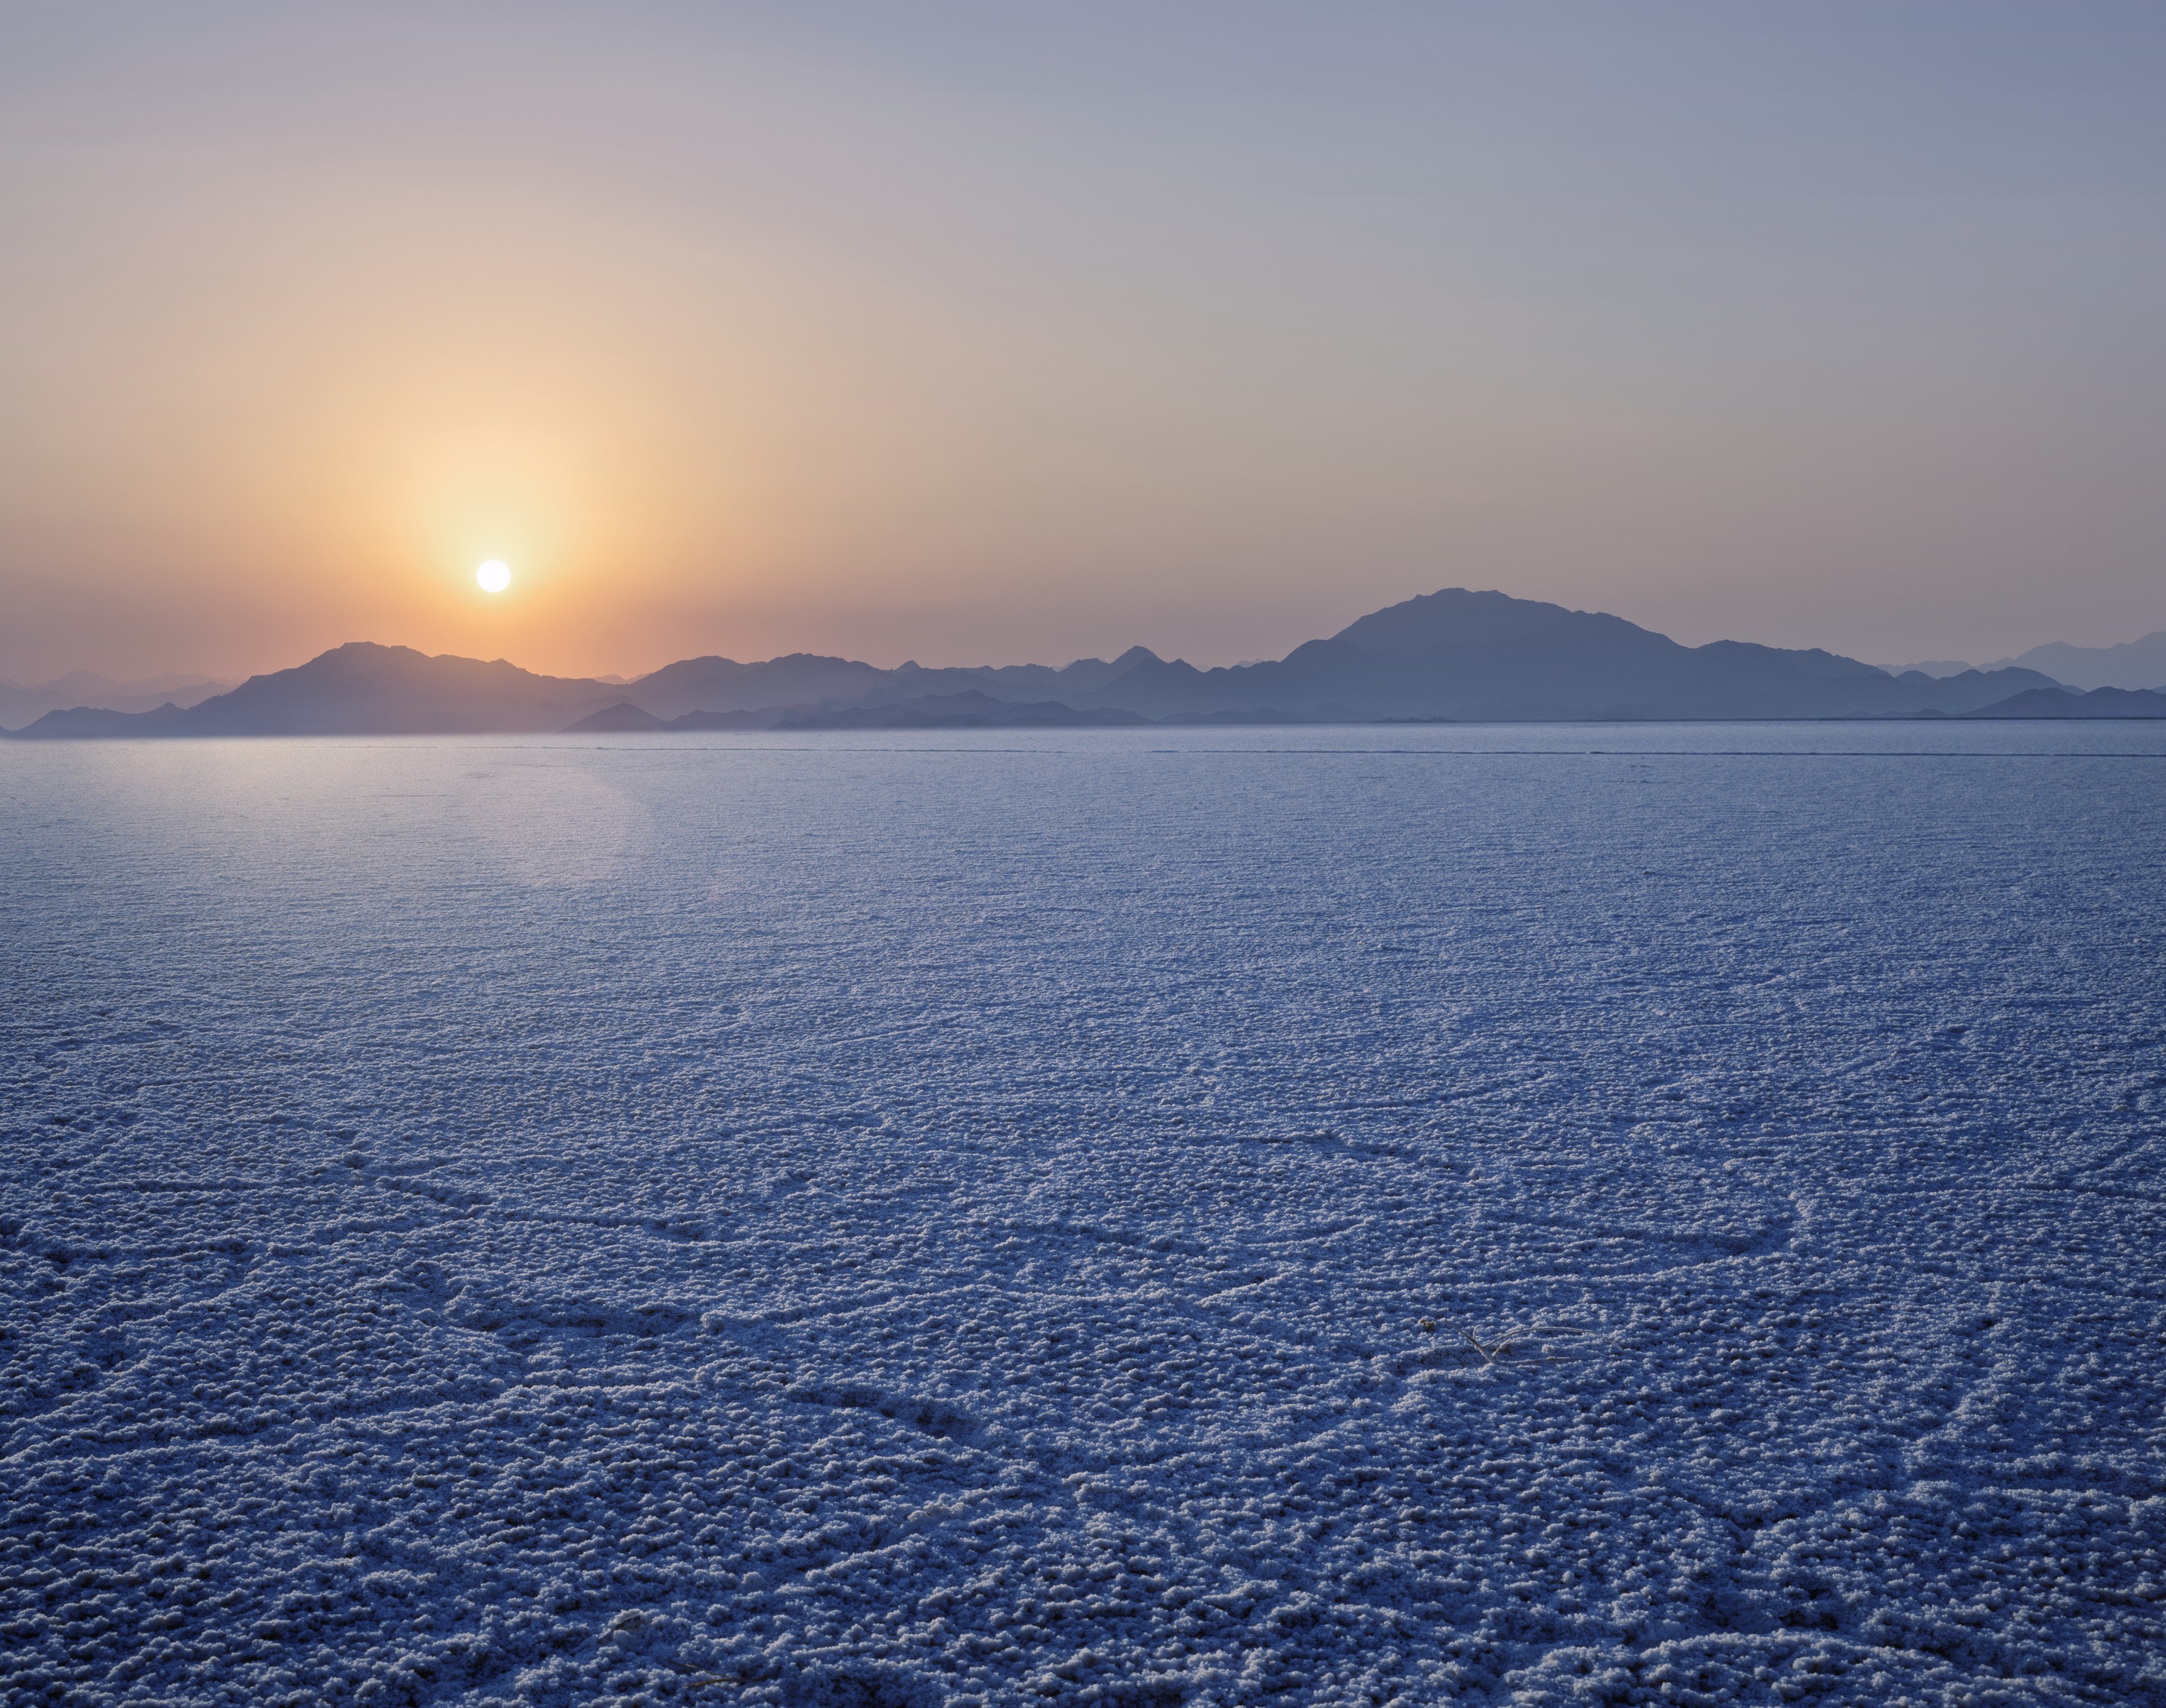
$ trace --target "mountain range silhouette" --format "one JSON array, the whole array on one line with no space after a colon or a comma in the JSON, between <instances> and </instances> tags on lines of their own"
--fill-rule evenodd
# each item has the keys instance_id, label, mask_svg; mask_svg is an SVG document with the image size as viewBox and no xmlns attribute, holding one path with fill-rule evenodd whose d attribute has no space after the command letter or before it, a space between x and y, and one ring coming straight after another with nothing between
<instances>
[{"instance_id":1,"label":"mountain range silhouette","mask_svg":"<svg viewBox=\"0 0 2166 1708\"><path fill-rule=\"evenodd\" d=\"M447 734L534 732L623 732L731 728L878 729L1232 722L1646 721L1947 717L2166 717L2166 691L2072 690L2038 670L2011 667L1936 677L1915 670L1896 674L1835 653L1725 640L1693 648L1614 616L1453 588L1377 611L1277 660L1205 670L1135 647L1113 660L1085 659L1062 667L879 668L858 661L800 653L749 664L713 656L684 659L627 683L540 675L512 665L356 642L185 707L173 703L138 713L80 707L50 711L13 735L18 738Z\"/></svg>"}]
</instances>

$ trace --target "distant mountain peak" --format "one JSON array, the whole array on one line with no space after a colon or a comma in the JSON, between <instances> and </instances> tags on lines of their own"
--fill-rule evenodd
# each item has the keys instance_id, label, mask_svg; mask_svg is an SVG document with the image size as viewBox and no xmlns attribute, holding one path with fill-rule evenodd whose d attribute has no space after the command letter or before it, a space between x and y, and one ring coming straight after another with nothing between
<instances>
[{"instance_id":1,"label":"distant mountain peak","mask_svg":"<svg viewBox=\"0 0 2166 1708\"><path fill-rule=\"evenodd\" d=\"M1378 656L1417 656L1492 648L1544 637L1648 643L1674 647L1678 643L1612 615L1574 610L1549 602L1519 599L1498 591L1449 588L1415 597L1362 616L1329 638Z\"/></svg>"},{"instance_id":2,"label":"distant mountain peak","mask_svg":"<svg viewBox=\"0 0 2166 1708\"><path fill-rule=\"evenodd\" d=\"M2037 670L2067 685L2086 690L2110 687L2145 690L2166 685L2166 630L2158 630L2132 641L2104 647L2083 647L2060 641L2036 647L1993 668L2010 666Z\"/></svg>"},{"instance_id":3,"label":"distant mountain peak","mask_svg":"<svg viewBox=\"0 0 2166 1708\"><path fill-rule=\"evenodd\" d=\"M80 669L44 682L28 685L0 683L0 729L27 724L51 711L80 710L113 714L142 714L171 702L185 708L227 690L232 685L196 674L174 673L135 680L118 680Z\"/></svg>"}]
</instances>

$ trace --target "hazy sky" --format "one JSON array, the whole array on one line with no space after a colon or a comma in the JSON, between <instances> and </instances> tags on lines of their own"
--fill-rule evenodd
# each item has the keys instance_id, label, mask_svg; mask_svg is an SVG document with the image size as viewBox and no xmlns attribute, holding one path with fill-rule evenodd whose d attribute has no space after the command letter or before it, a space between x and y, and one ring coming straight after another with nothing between
<instances>
[{"instance_id":1,"label":"hazy sky","mask_svg":"<svg viewBox=\"0 0 2166 1708\"><path fill-rule=\"evenodd\" d=\"M0 3L0 675L271 669L359 637L573 671L636 671L689 653L842 652L884 663L1055 660L1140 642L1205 663L1271 654L1414 592L1461 584L1613 611L1694 642L1729 635L1890 658L1997 655L2052 637L2104 643L2166 623L2166 6L2104 3L1312 4L874 4ZM494 600L473 579L492 556L518 578Z\"/></svg>"}]
</instances>

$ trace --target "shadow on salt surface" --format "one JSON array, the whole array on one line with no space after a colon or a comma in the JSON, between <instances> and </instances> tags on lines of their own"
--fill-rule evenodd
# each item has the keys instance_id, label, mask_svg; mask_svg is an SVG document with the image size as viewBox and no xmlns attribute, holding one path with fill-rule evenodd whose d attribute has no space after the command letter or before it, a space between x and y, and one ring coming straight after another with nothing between
<instances>
[{"instance_id":1,"label":"shadow on salt surface","mask_svg":"<svg viewBox=\"0 0 2166 1708\"><path fill-rule=\"evenodd\" d=\"M696 1311L658 1302L624 1307L598 1301L534 1302L483 1297L470 1301L462 1289L445 1307L446 1320L494 1335L514 1345L527 1344L568 1330L593 1339L614 1335L644 1341L677 1333L697 1321Z\"/></svg>"},{"instance_id":2,"label":"shadow on salt surface","mask_svg":"<svg viewBox=\"0 0 2166 1708\"><path fill-rule=\"evenodd\" d=\"M943 1696L927 1684L898 1670L873 1668L808 1666L787 1674L780 1682L781 1700L785 1708L939 1708Z\"/></svg>"},{"instance_id":3,"label":"shadow on salt surface","mask_svg":"<svg viewBox=\"0 0 2166 1708\"><path fill-rule=\"evenodd\" d=\"M897 1669L813 1665L800 1666L785 1673L776 1685L783 1708L940 1708L952 1698L938 1686ZM1195 1692L1186 1683L1095 1677L1096 1659L1086 1652L1084 1662L1053 1664L1025 1686L1028 1698L1078 1700L1107 1705L1107 1708L1181 1708Z\"/></svg>"},{"instance_id":4,"label":"shadow on salt surface","mask_svg":"<svg viewBox=\"0 0 2166 1708\"><path fill-rule=\"evenodd\" d=\"M793 1381L781 1390L784 1398L795 1403L831 1407L837 1409L869 1411L912 1428L936 1439L971 1440L980 1433L980 1421L969 1415L942 1403L888 1392L874 1387L853 1383L827 1383L807 1380Z\"/></svg>"}]
</instances>

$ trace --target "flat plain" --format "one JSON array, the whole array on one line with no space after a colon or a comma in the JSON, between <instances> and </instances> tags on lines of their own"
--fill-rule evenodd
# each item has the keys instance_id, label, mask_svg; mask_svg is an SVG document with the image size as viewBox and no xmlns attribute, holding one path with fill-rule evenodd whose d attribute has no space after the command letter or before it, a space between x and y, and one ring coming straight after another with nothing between
<instances>
[{"instance_id":1,"label":"flat plain","mask_svg":"<svg viewBox=\"0 0 2166 1708\"><path fill-rule=\"evenodd\" d=\"M2137 725L1455 728L141 743L0 749L0 1696L25 1703L832 1704L2120 1703L2166 1701L2166 732Z\"/></svg>"}]
</instances>

